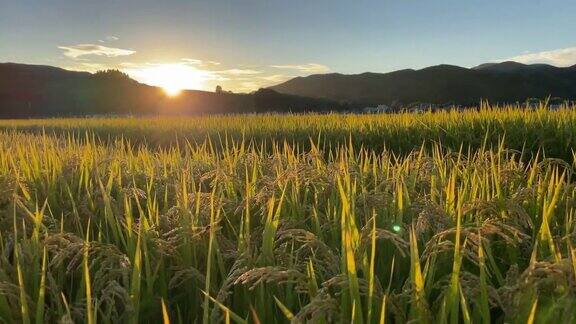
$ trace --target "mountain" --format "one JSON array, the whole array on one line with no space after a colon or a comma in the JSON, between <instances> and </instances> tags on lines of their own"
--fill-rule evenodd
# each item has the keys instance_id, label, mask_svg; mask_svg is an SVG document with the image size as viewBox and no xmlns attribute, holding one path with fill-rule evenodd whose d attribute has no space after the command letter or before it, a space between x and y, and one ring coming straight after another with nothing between
<instances>
[{"instance_id":1,"label":"mountain","mask_svg":"<svg viewBox=\"0 0 576 324\"><path fill-rule=\"evenodd\" d=\"M386 73L366 73L350 75L335 73L314 75L294 78L281 84L247 94L188 90L173 98L166 96L162 89L139 83L122 72L112 70L94 73L70 71L56 67L8 63L0 63L0 118L17 118L104 115L151 115L229 113L330 111L340 111L367 105L386 104L407 105L417 102L421 103L475 105L483 98L493 103L507 103L522 102L529 98L559 97L568 100L576 100L576 66L563 68L542 64L527 65L515 62L484 63L471 69L449 65L439 65L417 70L409 69Z\"/></svg>"},{"instance_id":2,"label":"mountain","mask_svg":"<svg viewBox=\"0 0 576 324\"><path fill-rule=\"evenodd\" d=\"M287 94L321 98L356 104L407 104L418 102L441 104L450 103L465 105L476 105L482 98L494 103L507 103L522 102L529 98L545 98L549 96L572 100L576 99L576 66L562 68L544 64L527 65L515 62L503 62L483 64L470 69L451 65L439 65L417 70L408 69L387 73L367 73L348 75L332 73L295 78L269 88Z\"/></svg>"},{"instance_id":3,"label":"mountain","mask_svg":"<svg viewBox=\"0 0 576 324\"><path fill-rule=\"evenodd\" d=\"M0 118L16 118L103 115L150 115L263 112L275 111L280 112L294 112L336 110L344 110L347 106L328 100L295 95L281 94L271 89L261 89L250 94L237 94L226 92L219 93L191 90L184 91L176 97L168 97L161 88L154 87L139 83L120 71L111 70L94 73L70 71L64 69L48 66L7 63L0 63Z\"/></svg>"},{"instance_id":4,"label":"mountain","mask_svg":"<svg viewBox=\"0 0 576 324\"><path fill-rule=\"evenodd\" d=\"M528 65L512 61L505 61L507 62L495 63L488 63L482 64L472 68L473 70L482 71L502 73L562 73L562 71L569 71L571 68L562 68L547 64L532 64Z\"/></svg>"}]
</instances>

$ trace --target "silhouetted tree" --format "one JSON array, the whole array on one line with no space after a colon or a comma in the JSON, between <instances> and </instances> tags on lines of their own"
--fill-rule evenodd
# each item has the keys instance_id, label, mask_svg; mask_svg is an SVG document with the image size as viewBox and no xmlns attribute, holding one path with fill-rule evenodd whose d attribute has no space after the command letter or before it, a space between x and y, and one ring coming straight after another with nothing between
<instances>
[{"instance_id":1,"label":"silhouetted tree","mask_svg":"<svg viewBox=\"0 0 576 324\"><path fill-rule=\"evenodd\" d=\"M128 74L125 73L117 69L109 69L105 70L100 70L93 74L93 77L97 79L108 80L131 80Z\"/></svg>"}]
</instances>

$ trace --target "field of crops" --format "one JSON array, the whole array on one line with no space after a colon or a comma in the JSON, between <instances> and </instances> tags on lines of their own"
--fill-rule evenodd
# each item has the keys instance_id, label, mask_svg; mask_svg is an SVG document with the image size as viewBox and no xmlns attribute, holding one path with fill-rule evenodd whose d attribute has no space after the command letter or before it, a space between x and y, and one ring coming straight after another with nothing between
<instances>
[{"instance_id":1,"label":"field of crops","mask_svg":"<svg viewBox=\"0 0 576 324\"><path fill-rule=\"evenodd\" d=\"M568 109L555 112L510 109L413 115L265 115L182 118L65 119L0 121L0 320L7 323L77 322L98 323L202 323L351 322L360 323L409 322L438 323L543 322L570 323L576 321L576 198L573 145L576 140L576 111Z\"/></svg>"}]
</instances>

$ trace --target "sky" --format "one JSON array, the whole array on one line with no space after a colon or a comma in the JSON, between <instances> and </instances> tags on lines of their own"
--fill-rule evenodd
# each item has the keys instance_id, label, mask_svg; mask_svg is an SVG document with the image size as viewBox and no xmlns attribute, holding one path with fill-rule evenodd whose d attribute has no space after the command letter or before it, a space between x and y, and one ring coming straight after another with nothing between
<instances>
[{"instance_id":1,"label":"sky","mask_svg":"<svg viewBox=\"0 0 576 324\"><path fill-rule=\"evenodd\" d=\"M481 0L227 0L0 0L0 62L10 62L51 65L76 70L93 71L116 67L142 82L168 87L213 90L216 85L235 92L248 92L296 77L319 73L337 73L387 72L407 68L419 68L440 64L449 64L470 67L483 63L513 60L525 63L547 63L560 66L576 65L576 1L572 0Z\"/></svg>"}]
</instances>

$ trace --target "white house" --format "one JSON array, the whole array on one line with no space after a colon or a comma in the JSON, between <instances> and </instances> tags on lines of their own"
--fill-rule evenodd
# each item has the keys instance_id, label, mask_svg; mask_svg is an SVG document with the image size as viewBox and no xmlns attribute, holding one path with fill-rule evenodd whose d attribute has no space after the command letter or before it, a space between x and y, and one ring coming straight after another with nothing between
<instances>
[{"instance_id":1,"label":"white house","mask_svg":"<svg viewBox=\"0 0 576 324\"><path fill-rule=\"evenodd\" d=\"M386 113L391 112L391 108L388 106L384 104L381 104L376 107L367 107L363 109L363 112L366 113Z\"/></svg>"}]
</instances>

